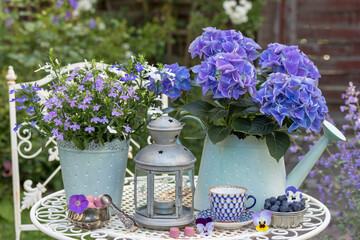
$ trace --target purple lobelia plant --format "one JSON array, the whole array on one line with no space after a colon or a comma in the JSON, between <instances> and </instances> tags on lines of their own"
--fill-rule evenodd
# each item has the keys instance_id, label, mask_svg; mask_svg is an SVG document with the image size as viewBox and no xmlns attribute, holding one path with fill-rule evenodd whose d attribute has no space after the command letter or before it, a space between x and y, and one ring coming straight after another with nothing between
<instances>
[{"instance_id":1,"label":"purple lobelia plant","mask_svg":"<svg viewBox=\"0 0 360 240\"><path fill-rule=\"evenodd\" d=\"M321 124L327 112L326 102L318 86L318 79L320 75L317 68L309 58L295 46L288 46L276 43L268 45L268 49L260 53L261 47L253 40L243 36L240 32L233 30L223 30L210 27L204 29L204 33L191 43L189 48L192 58L199 57L203 62L191 68L195 75L195 85L201 87L204 97L200 100L186 104L182 107L192 115L198 115L208 129L208 136L214 144L223 140L230 134L234 134L241 138L251 135L266 140L269 149L270 155L278 161L285 153L290 145L289 134L298 134L299 127L316 132L321 131ZM257 58L262 69L256 70L255 63Z\"/></svg>"},{"instance_id":2,"label":"purple lobelia plant","mask_svg":"<svg viewBox=\"0 0 360 240\"><path fill-rule=\"evenodd\" d=\"M360 220L359 216L360 206L360 117L360 107L359 100L360 92L352 82L350 82L346 93L342 94L345 104L340 107L341 112L345 113L342 127L343 133L347 133L348 140L339 142L333 146L329 147L317 163L314 170L310 172L310 177L314 178L319 180L317 187L320 194L320 200L327 205L331 209L338 212L336 217L332 219L343 233L346 233L356 239L360 236ZM292 138L294 145L289 149L293 154L297 154L300 162L308 148L303 148L301 142L302 140L315 142L314 144L319 140L319 136L309 131L303 138L296 136ZM332 122L330 116L327 116L327 120ZM308 145L309 150L314 145Z\"/></svg>"},{"instance_id":3,"label":"purple lobelia plant","mask_svg":"<svg viewBox=\"0 0 360 240\"><path fill-rule=\"evenodd\" d=\"M71 141L80 149L85 149L91 142L103 144L116 139L124 140L134 133L139 134L144 130L148 119L147 110L159 103L158 97L162 93L172 98L179 97L182 89L191 89L189 70L176 64L156 67L150 66L143 57L131 58L127 64L98 67L95 62L89 63L82 70L78 67L72 70L62 70L60 64L52 56L52 51L50 51L50 63L43 67L54 78L47 93L36 85L24 84L14 100L18 103L17 110L26 110L27 116L26 120L32 126L37 125L46 136L55 136L57 140ZM21 126L17 125L13 130L17 131Z\"/></svg>"}]
</instances>

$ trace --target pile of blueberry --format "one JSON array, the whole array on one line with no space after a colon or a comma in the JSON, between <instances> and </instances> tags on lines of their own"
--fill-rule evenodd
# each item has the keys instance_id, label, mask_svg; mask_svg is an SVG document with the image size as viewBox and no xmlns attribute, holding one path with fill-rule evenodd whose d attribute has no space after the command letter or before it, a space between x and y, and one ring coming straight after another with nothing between
<instances>
[{"instance_id":1,"label":"pile of blueberry","mask_svg":"<svg viewBox=\"0 0 360 240\"><path fill-rule=\"evenodd\" d=\"M300 202L292 203L288 203L286 195L280 195L282 196L267 198L265 201L264 205L264 209L276 212L294 212L301 211L305 209L305 201L303 198Z\"/></svg>"}]
</instances>

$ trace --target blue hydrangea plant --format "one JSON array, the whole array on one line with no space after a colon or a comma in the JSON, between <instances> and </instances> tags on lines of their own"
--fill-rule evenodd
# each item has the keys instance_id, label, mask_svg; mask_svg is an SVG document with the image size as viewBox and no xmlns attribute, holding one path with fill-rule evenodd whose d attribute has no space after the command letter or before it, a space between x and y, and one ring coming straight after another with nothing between
<instances>
[{"instance_id":1,"label":"blue hydrangea plant","mask_svg":"<svg viewBox=\"0 0 360 240\"><path fill-rule=\"evenodd\" d=\"M204 28L203 34L195 39L190 45L189 50L192 58L198 57L203 61L190 69L195 73L195 85L202 87L203 99L186 104L182 107L193 115L199 116L208 130L209 139L214 143L222 141L230 134L234 134L241 138L252 135L266 140L271 156L278 160L284 155L290 145L289 134L298 134L301 128L317 132L321 131L321 124L328 110L325 99L318 87L319 71L312 61L296 46L288 46L277 43L269 44L267 49L260 53L261 47L253 40L244 36L240 32L233 30L220 30L212 27ZM258 61L259 67L255 67Z\"/></svg>"}]
</instances>

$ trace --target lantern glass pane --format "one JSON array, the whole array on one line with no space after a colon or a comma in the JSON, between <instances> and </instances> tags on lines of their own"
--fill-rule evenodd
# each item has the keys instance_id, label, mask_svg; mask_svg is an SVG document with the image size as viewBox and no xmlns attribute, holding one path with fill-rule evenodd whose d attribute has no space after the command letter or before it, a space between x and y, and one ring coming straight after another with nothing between
<instances>
[{"instance_id":1,"label":"lantern glass pane","mask_svg":"<svg viewBox=\"0 0 360 240\"><path fill-rule=\"evenodd\" d=\"M143 170L137 169L136 170L136 211L142 214L143 215L147 216L147 197L148 191L147 180L148 172Z\"/></svg>"},{"instance_id":2,"label":"lantern glass pane","mask_svg":"<svg viewBox=\"0 0 360 240\"><path fill-rule=\"evenodd\" d=\"M176 174L154 174L154 201L153 208L154 206L153 212L155 217L157 216L162 218L167 216L170 217L176 217L177 215L175 206L176 204L176 188L175 186Z\"/></svg>"},{"instance_id":3,"label":"lantern glass pane","mask_svg":"<svg viewBox=\"0 0 360 240\"><path fill-rule=\"evenodd\" d=\"M193 208L193 195L195 190L194 185L194 180L193 169L191 169L183 172L182 187L182 202L184 214L185 214L186 211L188 211Z\"/></svg>"}]
</instances>

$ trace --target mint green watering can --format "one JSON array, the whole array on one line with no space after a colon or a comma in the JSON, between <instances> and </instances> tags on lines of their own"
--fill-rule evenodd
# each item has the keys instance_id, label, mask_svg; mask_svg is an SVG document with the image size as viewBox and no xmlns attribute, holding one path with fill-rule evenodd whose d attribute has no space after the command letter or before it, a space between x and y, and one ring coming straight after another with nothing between
<instances>
[{"instance_id":1,"label":"mint green watering can","mask_svg":"<svg viewBox=\"0 0 360 240\"><path fill-rule=\"evenodd\" d=\"M232 185L244 187L248 189L248 194L253 195L256 199L256 205L252 210L257 211L261 211L266 198L285 194L286 187L291 186L299 188L302 183L317 161L327 146L330 140L339 141L346 141L345 136L333 125L327 121L324 121L323 126L324 135L288 175L287 177L283 157L278 163L274 158L270 156L265 140L260 140L255 137L251 136L241 139L234 135L230 135L224 140L214 145L206 135L204 144L200 168L195 193L194 205L195 209L200 210L209 209L208 189L214 186L227 185ZM195 117L189 115L184 118L191 118L196 120L203 126L202 122ZM248 206L254 201L249 201Z\"/></svg>"}]
</instances>

